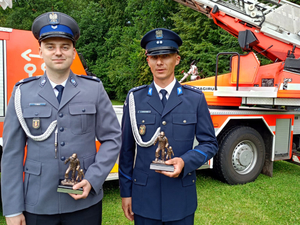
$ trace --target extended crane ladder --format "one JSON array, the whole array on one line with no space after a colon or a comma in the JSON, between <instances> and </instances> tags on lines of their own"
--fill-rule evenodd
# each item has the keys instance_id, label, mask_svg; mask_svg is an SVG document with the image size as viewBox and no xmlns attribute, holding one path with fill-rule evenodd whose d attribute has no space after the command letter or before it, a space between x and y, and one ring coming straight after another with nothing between
<instances>
[{"instance_id":1,"label":"extended crane ladder","mask_svg":"<svg viewBox=\"0 0 300 225\"><path fill-rule=\"evenodd\" d=\"M268 1L260 2L256 0L173 0L200 12L210 17L209 13L216 5L220 11L234 18L236 18L248 24L257 28L266 35L286 43L295 45L300 48L300 6L285 0L277 1Z\"/></svg>"}]
</instances>

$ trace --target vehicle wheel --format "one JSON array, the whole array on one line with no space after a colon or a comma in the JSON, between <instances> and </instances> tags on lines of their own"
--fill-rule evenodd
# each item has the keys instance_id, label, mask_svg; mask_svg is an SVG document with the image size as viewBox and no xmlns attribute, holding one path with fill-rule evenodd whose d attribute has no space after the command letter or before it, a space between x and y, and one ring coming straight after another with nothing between
<instances>
[{"instance_id":1,"label":"vehicle wheel","mask_svg":"<svg viewBox=\"0 0 300 225\"><path fill-rule=\"evenodd\" d=\"M214 170L222 181L233 185L236 184L243 184L254 181L259 175L263 167L265 159L265 149L264 142L260 134L254 129L250 127L243 126L239 126L232 129L227 132L222 138L219 143L219 150L217 154L214 158Z\"/></svg>"}]
</instances>

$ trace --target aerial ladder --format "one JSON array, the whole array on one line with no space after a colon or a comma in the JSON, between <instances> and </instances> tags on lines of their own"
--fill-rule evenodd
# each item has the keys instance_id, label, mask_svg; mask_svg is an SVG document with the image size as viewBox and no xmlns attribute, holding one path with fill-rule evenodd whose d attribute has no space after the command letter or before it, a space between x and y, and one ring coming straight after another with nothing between
<instances>
[{"instance_id":1,"label":"aerial ladder","mask_svg":"<svg viewBox=\"0 0 300 225\"><path fill-rule=\"evenodd\" d=\"M216 172L220 179L230 184L241 184L254 181L261 172L269 176L273 176L273 161L287 160L300 164L300 158L300 34L300 6L285 0L274 1L270 0L265 1L249 0L173 0L204 14L217 25L239 39L239 44L245 53L241 54L234 52L221 52L216 57L216 72L215 76L183 83L197 87L203 91L207 101L219 143L219 151L214 158L212 167ZM222 75L218 74L218 60L223 55L230 55L230 72ZM254 51L270 59L273 63L262 66Z\"/></svg>"}]
</instances>

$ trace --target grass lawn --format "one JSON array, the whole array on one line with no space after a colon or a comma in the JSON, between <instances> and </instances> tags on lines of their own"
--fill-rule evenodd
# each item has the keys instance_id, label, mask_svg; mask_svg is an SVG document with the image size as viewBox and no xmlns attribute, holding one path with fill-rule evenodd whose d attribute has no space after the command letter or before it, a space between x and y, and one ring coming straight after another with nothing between
<instances>
[{"instance_id":1,"label":"grass lawn","mask_svg":"<svg viewBox=\"0 0 300 225\"><path fill-rule=\"evenodd\" d=\"M198 208L195 214L195 225L212 224L212 225L219 224L225 225L232 224L300 224L300 166L295 165L284 161L274 162L274 173L272 178L261 174L255 182L250 183L243 185L230 186L215 179L211 170L205 170L197 171L197 178ZM118 182L107 182L105 185L105 196L103 202L103 224L119 225L134 224L125 219L121 207L121 201L119 197Z\"/></svg>"},{"instance_id":2,"label":"grass lawn","mask_svg":"<svg viewBox=\"0 0 300 225\"><path fill-rule=\"evenodd\" d=\"M122 105L125 103L120 101L115 100L111 100L113 106L114 105Z\"/></svg>"},{"instance_id":3,"label":"grass lawn","mask_svg":"<svg viewBox=\"0 0 300 225\"><path fill-rule=\"evenodd\" d=\"M212 225L243 224L300 224L300 166L295 165L284 161L274 162L274 170L273 179L264 175L260 175L256 181L243 185L230 186L215 179L212 174L212 170L205 170L197 171L197 176L198 208L195 214L195 225L212 224ZM105 196L103 200L103 225L119 225L134 224L124 217L121 207L121 199L119 196L118 181L109 181L104 184ZM0 221L0 224L5 224L3 216Z\"/></svg>"}]
</instances>

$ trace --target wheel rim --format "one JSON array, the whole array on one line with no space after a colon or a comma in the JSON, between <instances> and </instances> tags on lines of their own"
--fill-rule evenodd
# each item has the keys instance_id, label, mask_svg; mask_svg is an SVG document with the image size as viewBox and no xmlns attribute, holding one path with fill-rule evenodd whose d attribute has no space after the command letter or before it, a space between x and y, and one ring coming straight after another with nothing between
<instances>
[{"instance_id":1,"label":"wheel rim","mask_svg":"<svg viewBox=\"0 0 300 225\"><path fill-rule=\"evenodd\" d=\"M237 173L242 174L246 174L250 172L255 166L257 162L257 149L255 145L252 141L248 140L241 141L243 142L238 143L234 149L232 156L232 163L233 167Z\"/></svg>"}]
</instances>

